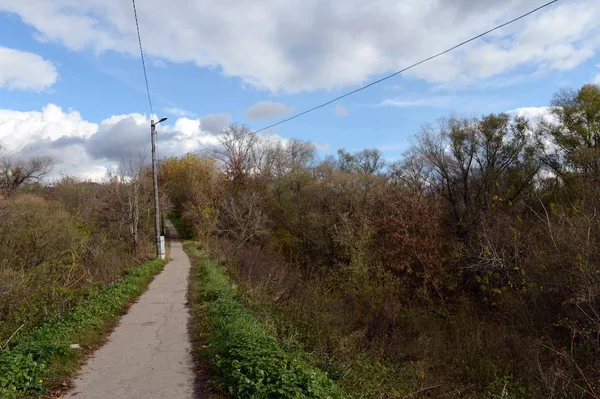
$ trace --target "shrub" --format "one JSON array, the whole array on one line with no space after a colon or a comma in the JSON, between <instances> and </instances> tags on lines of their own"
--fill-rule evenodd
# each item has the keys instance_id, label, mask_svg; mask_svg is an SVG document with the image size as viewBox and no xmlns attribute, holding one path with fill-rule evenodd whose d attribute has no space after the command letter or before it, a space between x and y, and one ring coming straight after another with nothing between
<instances>
[{"instance_id":1,"label":"shrub","mask_svg":"<svg viewBox=\"0 0 600 399\"><path fill-rule=\"evenodd\" d=\"M192 243L187 243L185 249L194 257L198 275L198 286L193 288L201 293L200 298L204 304L203 311L207 320L209 343L208 356L218 372L222 384L228 393L238 398L342 398L343 396L326 374L309 366L297 356L285 352L273 337L268 334L260 321L253 315L251 311L240 303L237 297L237 291L230 286L228 278L219 268L217 262L205 260Z\"/></svg>"}]
</instances>

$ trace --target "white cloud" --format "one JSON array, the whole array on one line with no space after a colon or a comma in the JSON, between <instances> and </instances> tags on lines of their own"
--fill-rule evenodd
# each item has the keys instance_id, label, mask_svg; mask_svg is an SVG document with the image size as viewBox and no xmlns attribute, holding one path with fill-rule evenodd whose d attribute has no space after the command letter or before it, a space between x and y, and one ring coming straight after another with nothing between
<instances>
[{"instance_id":1,"label":"white cloud","mask_svg":"<svg viewBox=\"0 0 600 399\"><path fill-rule=\"evenodd\" d=\"M420 107L448 109L464 112L470 112L475 111L479 113L493 111L499 109L505 108L510 101L506 99L499 99L487 96L467 95L444 95L408 93L405 95L383 100L373 106L380 107L387 107L410 108Z\"/></svg>"},{"instance_id":2,"label":"white cloud","mask_svg":"<svg viewBox=\"0 0 600 399\"><path fill-rule=\"evenodd\" d=\"M349 115L347 108L341 105L336 105L334 109L334 114L339 117L345 117Z\"/></svg>"},{"instance_id":3,"label":"white cloud","mask_svg":"<svg viewBox=\"0 0 600 399\"><path fill-rule=\"evenodd\" d=\"M441 95L437 96L432 96L424 97L426 96L399 97L382 100L377 106L406 108L411 107L426 107L445 108L449 108L453 106L458 96L448 95Z\"/></svg>"},{"instance_id":4,"label":"white cloud","mask_svg":"<svg viewBox=\"0 0 600 399\"><path fill-rule=\"evenodd\" d=\"M36 54L0 46L0 88L7 88L13 90L29 90L40 91L46 89L56 82L58 77L58 73L54 65L49 61L44 59ZM0 9L2 8L0 3Z\"/></svg>"},{"instance_id":5,"label":"white cloud","mask_svg":"<svg viewBox=\"0 0 600 399\"><path fill-rule=\"evenodd\" d=\"M3 153L10 153L18 157L49 156L56 162L50 180L65 174L72 174L97 180L104 177L108 169L113 169L119 165L123 156L141 151L150 154L150 122L145 115L138 114L114 115L97 124L84 120L78 112L73 110L65 111L53 104L49 104L40 111L23 112L10 110L0 110L0 142ZM201 126L205 117L209 128L214 127L219 123L228 122L228 115L209 115L200 119L179 118L171 125L157 125L157 131L159 154L161 158L181 155L218 143L217 136Z\"/></svg>"},{"instance_id":6,"label":"white cloud","mask_svg":"<svg viewBox=\"0 0 600 399\"><path fill-rule=\"evenodd\" d=\"M379 0L375 6L362 0L303 0L287 1L267 0L258 2L206 0L200 8L191 0L173 0L166 14L161 0L147 0L137 8L148 57L176 63L191 62L203 67L217 67L224 75L241 77L246 83L275 92L281 91L296 92L320 89L331 89L357 84L378 75L399 69L453 45L542 4L543 0L530 1L522 0L432 0ZM600 46L600 3L596 0L578 0L559 3L458 50L407 72L408 76L443 85L469 85L481 80L514 72L518 67L533 70L561 70L573 68L597 53ZM90 48L99 53L110 50L136 55L137 43L130 3L119 0L63 0L57 1L21 0L0 0L0 9L20 15L24 22L38 30L37 37L41 40L61 43L73 51Z\"/></svg>"},{"instance_id":7,"label":"white cloud","mask_svg":"<svg viewBox=\"0 0 600 399\"><path fill-rule=\"evenodd\" d=\"M182 117L193 117L194 113L191 112L183 109L172 107L167 107L169 108L165 108L162 110L171 115Z\"/></svg>"},{"instance_id":8,"label":"white cloud","mask_svg":"<svg viewBox=\"0 0 600 399\"><path fill-rule=\"evenodd\" d=\"M254 121L258 121L270 119L286 115L293 112L295 110L293 108L289 107L283 103L267 101L259 101L247 109L246 116L250 119Z\"/></svg>"},{"instance_id":9,"label":"white cloud","mask_svg":"<svg viewBox=\"0 0 600 399\"><path fill-rule=\"evenodd\" d=\"M330 151L331 149L331 145L327 143L326 144L314 143L315 147L318 151Z\"/></svg>"},{"instance_id":10,"label":"white cloud","mask_svg":"<svg viewBox=\"0 0 600 399\"><path fill-rule=\"evenodd\" d=\"M84 120L78 112L72 110L65 112L55 105L49 104L40 111L23 112L8 110L0 110L0 120L4 123L0 124L0 143L5 151L9 152L17 157L44 156L49 156L55 160L56 164L51 177L55 178L63 174L70 173L95 178L104 176L105 170L101 169L104 165L100 163L96 165L87 154L83 147L86 140L98 129L98 125Z\"/></svg>"},{"instance_id":11,"label":"white cloud","mask_svg":"<svg viewBox=\"0 0 600 399\"><path fill-rule=\"evenodd\" d=\"M557 121L556 117L551 113L553 107L545 106L540 107L524 107L510 110L506 112L510 115L525 117L530 123L533 127L537 126L541 122L552 123Z\"/></svg>"}]
</instances>

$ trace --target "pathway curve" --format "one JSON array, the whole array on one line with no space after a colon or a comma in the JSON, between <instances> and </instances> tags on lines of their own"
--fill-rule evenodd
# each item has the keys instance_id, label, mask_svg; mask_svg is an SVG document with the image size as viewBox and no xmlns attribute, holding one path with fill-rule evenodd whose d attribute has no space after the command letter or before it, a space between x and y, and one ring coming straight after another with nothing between
<instances>
[{"instance_id":1,"label":"pathway curve","mask_svg":"<svg viewBox=\"0 0 600 399\"><path fill-rule=\"evenodd\" d=\"M130 399L154 399L163 398L182 399L193 398L195 376L187 327L189 319L186 296L190 269L190 260L184 252L180 240L171 240L171 260L150 285L148 289L121 319L119 324L109 337L109 341L94 354L82 368L79 375L73 382L75 386L66 397L81 399L104 399L109 398ZM174 231L173 227L169 222L169 230Z\"/></svg>"}]
</instances>

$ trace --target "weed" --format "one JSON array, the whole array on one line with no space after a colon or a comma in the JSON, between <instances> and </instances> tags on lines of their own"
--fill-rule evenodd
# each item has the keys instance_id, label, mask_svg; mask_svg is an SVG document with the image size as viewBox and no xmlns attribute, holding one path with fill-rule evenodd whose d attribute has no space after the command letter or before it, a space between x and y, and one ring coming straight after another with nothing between
<instances>
[{"instance_id":1,"label":"weed","mask_svg":"<svg viewBox=\"0 0 600 399\"><path fill-rule=\"evenodd\" d=\"M205 259L194 243L188 242L184 247L194 260L198 283L194 288L200 294L195 296L198 301L202 301L208 337L206 356L215 369L223 387L228 393L237 398L344 398L343 394L325 373L308 365L299 355L285 352L275 338L267 333L264 324L246 307L240 303L238 291L230 285L228 278L216 262Z\"/></svg>"},{"instance_id":2,"label":"weed","mask_svg":"<svg viewBox=\"0 0 600 399\"><path fill-rule=\"evenodd\" d=\"M59 385L68 376L76 371L84 353L69 348L69 344L78 343L83 347L94 346L101 342L107 331L107 326L117 318L131 301L143 292L153 277L164 265L164 261L154 260L130 269L120 282L112 284L98 290L63 317L49 320L16 338L9 348L0 352L0 397L4 399L13 399L24 395L37 396Z\"/></svg>"}]
</instances>

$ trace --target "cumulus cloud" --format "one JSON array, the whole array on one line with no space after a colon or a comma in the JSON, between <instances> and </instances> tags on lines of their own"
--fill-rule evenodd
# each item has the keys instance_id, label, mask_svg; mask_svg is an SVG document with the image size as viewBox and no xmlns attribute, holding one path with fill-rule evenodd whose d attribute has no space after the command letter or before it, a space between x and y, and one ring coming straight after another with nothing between
<instances>
[{"instance_id":1,"label":"cumulus cloud","mask_svg":"<svg viewBox=\"0 0 600 399\"><path fill-rule=\"evenodd\" d=\"M259 101L247 109L246 116L253 121L258 121L270 119L286 115L293 112L295 110L293 108L289 107L283 103L278 102L264 101Z\"/></svg>"},{"instance_id":2,"label":"cumulus cloud","mask_svg":"<svg viewBox=\"0 0 600 399\"><path fill-rule=\"evenodd\" d=\"M44 59L36 54L0 46L0 88L7 88L13 90L29 90L40 91L46 89L56 82L58 77L58 73L54 65L49 61Z\"/></svg>"},{"instance_id":3,"label":"cumulus cloud","mask_svg":"<svg viewBox=\"0 0 600 399\"><path fill-rule=\"evenodd\" d=\"M261 89L292 92L337 88L359 83L380 74L399 69L532 9L544 1L506 0L475 1L471 0L401 1L379 0L376 6L362 0L312 0L283 2L272 0L258 2L206 0L201 8L187 0L172 0L167 16L161 0L148 0L137 7L149 57L176 63L191 62L203 67L217 67L225 76L236 76ZM597 53L600 46L600 3L596 0L580 0L559 3L451 53L409 71L406 75L436 84L468 85L480 80L509 73L520 67L532 70L561 70L573 68ZM73 50L92 49L97 52L112 51L136 54L135 26L131 22L131 4L118 0L67 0L41 2L37 0L2 0L0 9L20 15L24 22L36 28L38 40L57 42Z\"/></svg>"},{"instance_id":4,"label":"cumulus cloud","mask_svg":"<svg viewBox=\"0 0 600 399\"><path fill-rule=\"evenodd\" d=\"M557 121L556 117L552 113L552 107L546 106L540 107L524 107L511 110L506 113L516 116L520 116L526 118L530 123L533 127L537 126L540 122L553 123Z\"/></svg>"},{"instance_id":5,"label":"cumulus cloud","mask_svg":"<svg viewBox=\"0 0 600 399\"><path fill-rule=\"evenodd\" d=\"M117 168L123 158L140 152L150 154L150 122L145 115L137 114L115 115L105 119L99 124L93 123L83 119L77 111L71 110L66 111L54 104L49 104L40 111L23 112L10 110L0 110L0 146L3 152L19 157L48 156L54 160L55 164L50 180L65 174L72 174L97 180L103 178L108 170ZM181 155L218 143L217 136L202 126L205 117L209 128L215 128L219 123L228 122L228 115L210 115L198 119L180 118L170 125L157 125L157 131L159 154L161 158Z\"/></svg>"},{"instance_id":6,"label":"cumulus cloud","mask_svg":"<svg viewBox=\"0 0 600 399\"><path fill-rule=\"evenodd\" d=\"M347 108L341 105L336 105L334 109L334 114L339 117L345 117L349 115Z\"/></svg>"},{"instance_id":7,"label":"cumulus cloud","mask_svg":"<svg viewBox=\"0 0 600 399\"><path fill-rule=\"evenodd\" d=\"M220 114L209 114L200 118L200 123L202 130L210 133L216 135L220 134L231 122L231 115L226 113Z\"/></svg>"}]
</instances>

